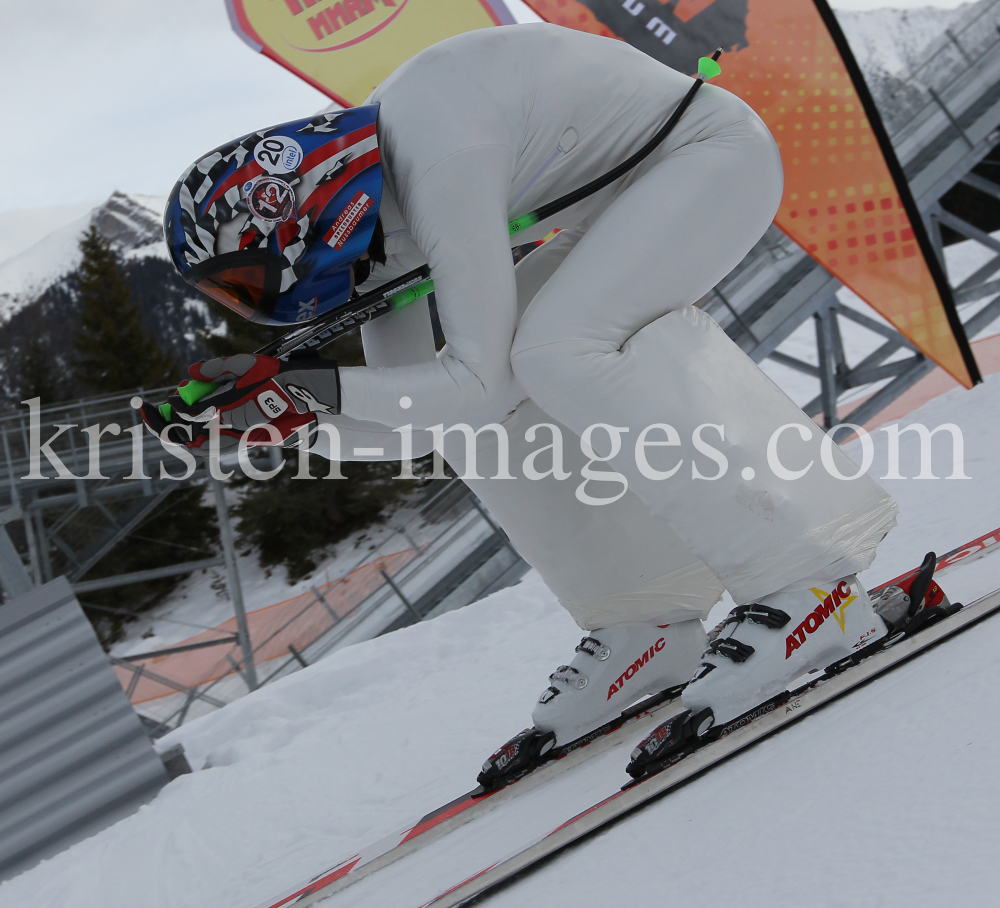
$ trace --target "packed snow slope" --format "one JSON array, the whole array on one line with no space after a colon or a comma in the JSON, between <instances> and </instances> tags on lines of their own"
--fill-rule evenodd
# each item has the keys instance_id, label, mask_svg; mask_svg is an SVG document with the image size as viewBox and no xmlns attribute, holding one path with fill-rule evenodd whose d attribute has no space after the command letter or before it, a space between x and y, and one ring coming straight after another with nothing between
<instances>
[{"instance_id":1,"label":"packed snow slope","mask_svg":"<svg viewBox=\"0 0 1000 908\"><path fill-rule=\"evenodd\" d=\"M161 742L183 742L195 772L173 782L136 814L1 886L0 904L41 908L133 908L138 897L147 908L251 908L472 787L481 760L500 742L529 723L530 706L555 666L567 660L581 633L534 574L523 583L464 609L350 648L186 726ZM993 858L1000 749L1000 620L993 619L800 723L575 849L494 898L495 905L567 904L588 908L669 900L675 905L826 906L985 904L1000 885L1000 866ZM964 479L885 481L902 506L900 525L885 542L867 583L888 579L914 564L930 548L943 552L1000 524L1000 481L995 458L1000 446L1000 377L969 392L957 390L929 404L911 418L930 427L954 422L964 433ZM431 864L365 881L328 901L331 907L356 904L417 908L443 882L457 883L446 847ZM943 579L952 596L968 601L1000 585L1000 559L994 554ZM569 817L547 804L544 789L528 796L535 821L551 828ZM913 478L920 470L916 437L902 436L900 474ZM950 452L941 433L935 437L933 467L939 478L953 473ZM886 475L885 433L876 433L872 475ZM624 781L623 765L610 775L609 786Z\"/></svg>"}]
</instances>

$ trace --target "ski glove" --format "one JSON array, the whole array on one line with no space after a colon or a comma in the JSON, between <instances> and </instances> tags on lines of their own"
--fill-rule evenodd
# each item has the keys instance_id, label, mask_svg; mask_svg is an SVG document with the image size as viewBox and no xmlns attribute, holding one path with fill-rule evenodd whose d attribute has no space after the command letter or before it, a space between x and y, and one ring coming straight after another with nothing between
<instances>
[{"instance_id":1,"label":"ski glove","mask_svg":"<svg viewBox=\"0 0 1000 908\"><path fill-rule=\"evenodd\" d=\"M306 432L292 438L301 428L315 426L320 412L335 415L340 412L340 383L336 362L309 355L282 360L263 355L240 354L192 364L188 371L194 381L215 385L205 395L195 399L193 383L185 382L161 405L144 402L140 411L148 428L159 437L172 443L184 445L196 453L208 455L209 421L219 417L219 451L234 449L245 434L248 446L280 445L300 440ZM266 429L268 424L278 431Z\"/></svg>"}]
</instances>

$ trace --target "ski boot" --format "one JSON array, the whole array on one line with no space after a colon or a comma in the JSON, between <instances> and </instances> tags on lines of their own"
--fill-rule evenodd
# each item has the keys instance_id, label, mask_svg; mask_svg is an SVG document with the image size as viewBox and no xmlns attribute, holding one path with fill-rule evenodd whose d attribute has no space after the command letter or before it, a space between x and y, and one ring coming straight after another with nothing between
<instances>
[{"instance_id":1,"label":"ski boot","mask_svg":"<svg viewBox=\"0 0 1000 908\"><path fill-rule=\"evenodd\" d=\"M541 695L532 713L533 727L521 732L492 755L484 764L477 781L487 791L506 784L543 762L611 731L629 717L629 707L647 695L678 692L690 676L706 645L706 635L700 620L689 620L662 626L633 623L595 630L582 639L570 664L561 666L549 676L549 685Z\"/></svg>"},{"instance_id":2,"label":"ski boot","mask_svg":"<svg viewBox=\"0 0 1000 908\"><path fill-rule=\"evenodd\" d=\"M910 635L961 608L960 604L952 605L932 577L937 557L929 552L919 570L885 589L874 603L854 575L844 578L830 589L814 588L802 591L779 592L763 598L760 604L738 606L710 635L711 643L682 698L688 710L660 726L634 749L627 771L637 782L675 763L696 748L705 737L712 738L772 710L785 696L789 683L820 668L832 675L854 664L875 650Z\"/></svg>"},{"instance_id":3,"label":"ski boot","mask_svg":"<svg viewBox=\"0 0 1000 908\"><path fill-rule=\"evenodd\" d=\"M789 683L808 673L844 659L887 635L888 627L874 609L866 591L853 574L830 586L779 592L763 597L760 603L740 606L732 611L711 643L684 694L684 704L695 712L712 709L716 724L724 724L784 691Z\"/></svg>"}]
</instances>

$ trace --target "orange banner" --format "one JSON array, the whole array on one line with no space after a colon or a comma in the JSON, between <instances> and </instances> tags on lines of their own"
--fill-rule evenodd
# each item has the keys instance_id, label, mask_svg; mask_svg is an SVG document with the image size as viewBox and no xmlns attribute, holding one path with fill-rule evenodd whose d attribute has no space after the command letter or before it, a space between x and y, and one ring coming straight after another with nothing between
<instances>
[{"instance_id":1,"label":"orange banner","mask_svg":"<svg viewBox=\"0 0 1000 908\"><path fill-rule=\"evenodd\" d=\"M775 223L825 268L884 316L900 333L967 388L980 378L953 303L944 273L933 252L906 182L864 83L831 11L822 0L586 0L525 0L540 16L553 23L625 40L664 63L684 72L695 73L698 57L723 46L722 75L713 81L744 99L763 118L780 147L785 175L784 195Z\"/></svg>"},{"instance_id":2,"label":"orange banner","mask_svg":"<svg viewBox=\"0 0 1000 908\"><path fill-rule=\"evenodd\" d=\"M296 74L343 106L360 105L384 78L417 52L441 40L464 32L514 21L502 0L226 0L232 26L246 43Z\"/></svg>"}]
</instances>

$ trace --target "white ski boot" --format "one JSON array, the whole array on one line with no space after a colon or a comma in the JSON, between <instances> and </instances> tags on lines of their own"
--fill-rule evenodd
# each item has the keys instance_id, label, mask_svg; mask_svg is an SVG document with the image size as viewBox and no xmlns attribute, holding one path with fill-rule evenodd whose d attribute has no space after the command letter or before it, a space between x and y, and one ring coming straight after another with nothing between
<instances>
[{"instance_id":1,"label":"white ski boot","mask_svg":"<svg viewBox=\"0 0 1000 908\"><path fill-rule=\"evenodd\" d=\"M636 783L676 763L698 747L705 736L722 734L729 723L733 729L769 711L792 682L815 669L840 671L875 649L917 632L962 608L952 603L933 579L937 556L931 551L919 568L882 590L880 597L873 603L854 574L833 585L766 595L758 604L739 606L709 635L713 641L682 697L686 709L656 728L635 747L626 770Z\"/></svg>"},{"instance_id":2,"label":"white ski boot","mask_svg":"<svg viewBox=\"0 0 1000 908\"><path fill-rule=\"evenodd\" d=\"M542 732L553 731L556 745L562 746L613 719L640 698L687 682L707 644L707 638L700 620L689 620L660 627L641 623L630 623L593 631L581 641L570 664L561 666L549 677L550 685L541 695L532 713L533 726Z\"/></svg>"},{"instance_id":3,"label":"white ski boot","mask_svg":"<svg viewBox=\"0 0 1000 908\"><path fill-rule=\"evenodd\" d=\"M492 754L483 766L477 780L487 791L503 786L553 756L561 748L618 719L626 709L644 696L681 686L688 681L706 647L707 637L700 619L659 626L642 623L632 623L591 631L576 648L576 654L570 664L561 666L549 676L550 685L541 695L532 714L534 726L521 732Z\"/></svg>"},{"instance_id":4,"label":"white ski boot","mask_svg":"<svg viewBox=\"0 0 1000 908\"><path fill-rule=\"evenodd\" d=\"M832 585L767 595L757 604L736 607L722 624L683 695L683 703L696 716L710 709L715 727L724 724L784 691L789 683L815 669L821 669L847 657L885 636L888 628L875 609L855 574Z\"/></svg>"}]
</instances>

